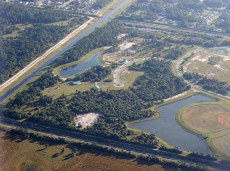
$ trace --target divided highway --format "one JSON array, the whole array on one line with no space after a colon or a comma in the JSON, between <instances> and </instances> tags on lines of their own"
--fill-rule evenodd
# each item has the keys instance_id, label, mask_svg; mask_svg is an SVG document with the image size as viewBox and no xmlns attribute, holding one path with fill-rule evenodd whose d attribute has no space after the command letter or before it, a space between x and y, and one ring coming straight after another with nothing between
<instances>
[{"instance_id":1,"label":"divided highway","mask_svg":"<svg viewBox=\"0 0 230 171\"><path fill-rule=\"evenodd\" d=\"M3 126L13 128L17 127L18 128L22 128L28 130L36 131L37 133L41 133L46 135L47 136L53 136L59 138L63 138L68 140L86 143L96 143L104 146L117 148L132 152L134 152L142 154L153 155L158 157L162 157L166 159L177 160L184 162L195 162L202 165L214 167L212 168L218 168L220 167L219 163L214 161L198 158L181 156L175 153L158 150L154 150L150 147L142 145L135 144L120 140L115 140L103 137L91 135L83 132L69 130L57 128L55 128L38 124L27 122L19 122L13 119L6 118L0 117L0 124Z\"/></svg>"},{"instance_id":2,"label":"divided highway","mask_svg":"<svg viewBox=\"0 0 230 171\"><path fill-rule=\"evenodd\" d=\"M56 59L78 42L82 39L87 36L98 27L102 24L107 21L115 14L124 6L128 4L131 0L125 0L118 5L111 11L101 18L96 22L91 25L90 27L85 30L78 36L61 50L54 55L45 62L38 68L33 71L30 75L26 77L21 81L8 90L7 92L0 97L0 103L1 103L8 97L18 89L22 86L24 85L32 78L37 74L39 73L46 67ZM6 85L8 86L12 85L12 83L14 82L9 82L11 83ZM24 67L23 71L25 69ZM25 72L21 73L24 74L24 73Z\"/></svg>"}]
</instances>

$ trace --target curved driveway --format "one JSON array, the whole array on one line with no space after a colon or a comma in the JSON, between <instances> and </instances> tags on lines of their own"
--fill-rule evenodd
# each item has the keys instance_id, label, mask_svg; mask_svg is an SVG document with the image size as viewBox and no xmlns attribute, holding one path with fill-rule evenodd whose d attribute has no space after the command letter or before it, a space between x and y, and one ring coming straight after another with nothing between
<instances>
[{"instance_id":1,"label":"curved driveway","mask_svg":"<svg viewBox=\"0 0 230 171\"><path fill-rule=\"evenodd\" d=\"M130 66L134 64L137 60L138 59L134 59L130 61L126 61L123 65L118 68L113 72L114 86L117 87L123 87L124 85L121 81L121 73Z\"/></svg>"}]
</instances>

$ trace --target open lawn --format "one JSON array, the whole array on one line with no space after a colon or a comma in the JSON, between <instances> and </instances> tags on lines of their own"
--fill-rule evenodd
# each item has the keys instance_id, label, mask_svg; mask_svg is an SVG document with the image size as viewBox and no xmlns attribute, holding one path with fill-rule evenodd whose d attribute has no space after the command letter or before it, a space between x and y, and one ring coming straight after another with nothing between
<instances>
[{"instance_id":1,"label":"open lawn","mask_svg":"<svg viewBox=\"0 0 230 171\"><path fill-rule=\"evenodd\" d=\"M0 148L1 152L0 157L0 171L25 171L29 170L38 171L49 171L53 170L62 171L76 171L80 170L89 171L97 171L106 170L110 171L114 170L118 171L122 170L127 171L143 171L154 171L162 171L167 170L158 165L143 165L133 160L124 159L113 156L106 154L93 153L85 151L78 149L69 148L65 145L49 144L46 142L34 142L27 140L20 139L4 132L0 132Z\"/></svg>"},{"instance_id":2,"label":"open lawn","mask_svg":"<svg viewBox=\"0 0 230 171\"><path fill-rule=\"evenodd\" d=\"M53 97L51 98L56 99L59 97L64 94L66 96L74 94L77 91L86 91L91 89L94 85L94 83L86 82L84 82L80 85L71 85L67 82L62 82L52 87L48 88L42 91L43 95L47 95ZM111 90L126 89L133 84L133 83L137 77L143 75L143 73L142 72L128 71L128 70L123 73L122 72L121 78L122 82L126 85L123 87L114 87L114 83L112 82L102 82L104 81L98 82L98 84L103 91ZM110 75L109 77L105 79L112 79Z\"/></svg>"},{"instance_id":3,"label":"open lawn","mask_svg":"<svg viewBox=\"0 0 230 171\"><path fill-rule=\"evenodd\" d=\"M230 158L230 107L229 102L213 102L209 103L204 103L192 105L185 108L180 111L177 116L178 121L185 127L193 132L197 134L201 134L204 138L205 137L208 143L214 151L221 155L225 157Z\"/></svg>"}]
</instances>

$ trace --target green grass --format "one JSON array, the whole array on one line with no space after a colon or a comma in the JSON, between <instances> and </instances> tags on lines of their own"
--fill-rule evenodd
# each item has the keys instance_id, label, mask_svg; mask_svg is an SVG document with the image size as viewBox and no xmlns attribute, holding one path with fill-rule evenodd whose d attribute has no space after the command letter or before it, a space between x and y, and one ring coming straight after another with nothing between
<instances>
[{"instance_id":1,"label":"green grass","mask_svg":"<svg viewBox=\"0 0 230 171\"><path fill-rule=\"evenodd\" d=\"M20 32L26 29L31 27L33 25L31 24L17 24L14 26L16 26L18 30L15 31L10 34L6 34L2 36L5 38L14 38L18 36Z\"/></svg>"},{"instance_id":2,"label":"green grass","mask_svg":"<svg viewBox=\"0 0 230 171\"><path fill-rule=\"evenodd\" d=\"M195 128L193 128L190 126L183 120L182 115L185 111L187 111L192 107L199 107L201 105L215 105L217 104L222 105L223 102L202 102L198 103L192 104L180 109L177 113L176 118L177 123L181 125L183 128L192 133L198 136L203 138L208 146L209 146L213 153L218 156L220 155L226 157L224 153L217 149L213 143L213 139L216 137L211 133L205 133ZM215 131L214 133L215 134Z\"/></svg>"}]
</instances>

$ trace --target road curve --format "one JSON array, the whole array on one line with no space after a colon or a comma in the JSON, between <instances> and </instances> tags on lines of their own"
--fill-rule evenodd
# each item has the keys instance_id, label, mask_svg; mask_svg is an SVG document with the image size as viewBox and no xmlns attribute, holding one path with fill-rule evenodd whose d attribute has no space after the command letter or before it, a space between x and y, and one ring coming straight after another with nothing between
<instances>
[{"instance_id":1,"label":"road curve","mask_svg":"<svg viewBox=\"0 0 230 171\"><path fill-rule=\"evenodd\" d=\"M123 64L123 65L118 68L113 72L114 86L117 87L124 87L124 85L121 81L121 74L125 69L134 64L137 60L138 59L133 59L135 60L127 61Z\"/></svg>"},{"instance_id":2,"label":"road curve","mask_svg":"<svg viewBox=\"0 0 230 171\"><path fill-rule=\"evenodd\" d=\"M1 103L8 97L18 89L22 86L26 84L29 80L37 74L43 69L60 56L78 42L82 39L87 36L98 27L103 23L108 20L124 6L130 2L132 0L125 0L118 5L111 11L101 18L96 22L92 24L89 28L83 31L83 32L67 45L60 51L58 52L46 61L38 68L33 71L30 75L26 77L21 81L17 84L15 85L4 94L0 97L0 103ZM4 88L8 86L17 79L18 76L14 76L14 78L12 81L8 81L10 82L3 84L6 86L2 86L0 87ZM25 73L24 69L21 74L19 74L20 76L24 74ZM37 58L35 61L38 60ZM33 64L31 65L35 66Z\"/></svg>"}]
</instances>

